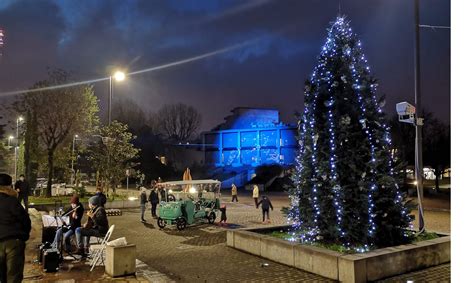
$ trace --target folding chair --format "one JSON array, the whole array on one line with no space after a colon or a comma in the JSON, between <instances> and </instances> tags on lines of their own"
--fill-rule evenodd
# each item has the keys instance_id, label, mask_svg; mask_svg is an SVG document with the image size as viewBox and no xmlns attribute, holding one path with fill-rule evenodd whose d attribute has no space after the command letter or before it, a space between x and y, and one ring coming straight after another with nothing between
<instances>
[{"instance_id":1,"label":"folding chair","mask_svg":"<svg viewBox=\"0 0 474 283\"><path fill-rule=\"evenodd\" d=\"M95 268L100 258L103 265L104 263L104 256L105 250L107 243L109 240L114 229L115 225L111 225L108 230L106 234L101 241L99 249L94 249L91 254L92 260L90 263L91 267L90 271L91 271Z\"/></svg>"}]
</instances>

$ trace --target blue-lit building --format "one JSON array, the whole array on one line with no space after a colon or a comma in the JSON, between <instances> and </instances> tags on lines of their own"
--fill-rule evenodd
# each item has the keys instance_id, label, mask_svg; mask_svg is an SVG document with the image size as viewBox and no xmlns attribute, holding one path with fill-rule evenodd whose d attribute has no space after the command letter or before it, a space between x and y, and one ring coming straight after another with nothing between
<instances>
[{"instance_id":1,"label":"blue-lit building","mask_svg":"<svg viewBox=\"0 0 474 283\"><path fill-rule=\"evenodd\" d=\"M286 125L280 122L279 117L279 111L272 109L261 109L241 107L232 110L233 114L225 118L225 122L212 130L213 131L203 133L203 139L205 155L205 163L212 166L219 167L255 167L265 164L279 164L289 166L294 165L297 151L297 143L296 136L297 130L296 126Z\"/></svg>"}]
</instances>

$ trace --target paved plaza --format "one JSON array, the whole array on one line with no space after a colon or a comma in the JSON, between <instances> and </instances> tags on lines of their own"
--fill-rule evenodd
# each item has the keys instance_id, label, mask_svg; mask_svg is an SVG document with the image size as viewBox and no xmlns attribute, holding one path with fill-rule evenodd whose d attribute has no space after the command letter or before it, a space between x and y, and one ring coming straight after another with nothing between
<instances>
[{"instance_id":1,"label":"paved plaza","mask_svg":"<svg viewBox=\"0 0 474 283\"><path fill-rule=\"evenodd\" d=\"M68 263L63 266L60 273L44 274L37 265L31 264L35 257L34 246L39 243L41 236L40 225L34 225L32 239L28 244L29 250L25 275L26 282L39 282L65 280L64 282L105 281L130 282L144 282L148 280L154 282L314 282L335 282L326 278L277 263L227 247L225 243L226 239L225 233L226 229L270 226L286 224L286 219L280 211L282 207L288 205L288 199L286 195L281 193L273 193L269 195L275 209L270 212L272 224L262 224L261 209L256 209L250 194L241 195L238 203L230 203L230 196L225 194L222 199L227 206L228 227L223 227L205 223L188 227L183 231L179 231L174 227L159 229L149 212L145 216L147 223L141 224L139 209L124 210L122 216L109 216L109 223L117 225L111 238L125 237L129 243L137 244L137 258L146 264L147 271L137 271L137 277L114 279L105 276L103 266L99 266L92 273L88 272L88 267L81 263ZM387 279L380 282L405 282L410 279L419 282L442 282L449 281L450 275L450 264L443 265ZM450 233L450 213L446 211L427 211L425 214L428 230ZM40 216L33 216L31 221L38 222Z\"/></svg>"}]
</instances>

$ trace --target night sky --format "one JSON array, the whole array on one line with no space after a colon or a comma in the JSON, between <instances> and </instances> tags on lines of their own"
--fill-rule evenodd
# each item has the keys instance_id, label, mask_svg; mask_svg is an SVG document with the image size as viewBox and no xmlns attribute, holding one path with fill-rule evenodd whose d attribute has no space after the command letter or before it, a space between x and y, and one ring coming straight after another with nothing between
<instances>
[{"instance_id":1,"label":"night sky","mask_svg":"<svg viewBox=\"0 0 474 283\"><path fill-rule=\"evenodd\" d=\"M293 113L303 109L303 84L315 65L325 39L327 26L336 18L341 3L341 13L348 16L354 30L361 38L366 55L374 75L379 79L379 94L386 94L387 100L385 111L391 115L395 114L395 103L406 100L414 104L414 9L413 1L392 0L324 1L315 0L283 1L221 1L215 0L175 1L120 1L90 0L85 1L59 0L0 0L0 27L5 32L3 56L0 60L0 92L25 89L37 81L45 78L48 65L74 71L74 80L80 81L108 76L116 66L125 67L130 72L184 59L258 38L255 44L194 62L130 77L115 88L115 96L131 98L146 110L158 109L163 104L181 102L192 105L204 116L201 130L207 130L222 122L232 108L239 106L279 108L283 122L294 122ZM422 29L421 42L422 101L427 109L446 122L450 122L450 30ZM450 0L421 0L421 24L450 26ZM108 89L108 82L95 83L96 95L105 102Z\"/></svg>"}]
</instances>

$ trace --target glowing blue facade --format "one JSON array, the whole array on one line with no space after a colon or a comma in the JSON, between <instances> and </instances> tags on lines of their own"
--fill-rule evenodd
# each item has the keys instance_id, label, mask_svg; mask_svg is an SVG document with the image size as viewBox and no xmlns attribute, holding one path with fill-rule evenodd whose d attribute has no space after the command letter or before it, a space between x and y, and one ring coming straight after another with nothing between
<instances>
[{"instance_id":1,"label":"glowing blue facade","mask_svg":"<svg viewBox=\"0 0 474 283\"><path fill-rule=\"evenodd\" d=\"M297 145L296 136L297 127L285 125L279 122L279 111L270 109L237 108L232 111L234 114L226 118L226 122L216 127L213 131L204 133L205 155L205 162L216 167L230 166L234 167L247 166L255 167L262 164L272 164L293 165L295 162Z\"/></svg>"}]
</instances>

